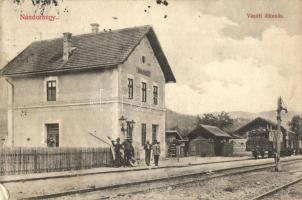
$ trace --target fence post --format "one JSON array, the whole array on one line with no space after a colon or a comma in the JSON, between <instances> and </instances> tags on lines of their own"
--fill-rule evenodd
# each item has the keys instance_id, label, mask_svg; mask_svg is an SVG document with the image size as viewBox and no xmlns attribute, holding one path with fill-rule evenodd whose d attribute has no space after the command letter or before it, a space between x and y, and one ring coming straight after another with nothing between
<instances>
[{"instance_id":1,"label":"fence post","mask_svg":"<svg viewBox=\"0 0 302 200\"><path fill-rule=\"evenodd\" d=\"M37 167L37 149L34 149L33 154L34 152L34 173L37 173L38 172Z\"/></svg>"}]
</instances>

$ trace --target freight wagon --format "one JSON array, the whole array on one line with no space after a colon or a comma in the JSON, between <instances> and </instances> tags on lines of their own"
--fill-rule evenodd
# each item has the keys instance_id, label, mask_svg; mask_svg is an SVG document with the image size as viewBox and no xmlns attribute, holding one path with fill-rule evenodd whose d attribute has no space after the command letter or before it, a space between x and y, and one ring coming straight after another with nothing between
<instances>
[{"instance_id":1,"label":"freight wagon","mask_svg":"<svg viewBox=\"0 0 302 200\"><path fill-rule=\"evenodd\" d=\"M272 157L274 156L275 148L276 150L273 140L274 142L274 131L269 130L265 129L256 129L248 132L248 137L246 145L246 151L251 151L254 158L258 158L259 154L263 159L266 153L268 157ZM285 140L287 139L286 138L285 134L282 134L280 140L282 141L281 144L281 156L289 156L293 154L294 150L293 146L287 144L287 142L283 142L283 141L287 141L291 144L294 139L291 135L290 139Z\"/></svg>"},{"instance_id":2,"label":"freight wagon","mask_svg":"<svg viewBox=\"0 0 302 200\"><path fill-rule=\"evenodd\" d=\"M255 119L236 130L234 133L242 137L247 139L246 146L246 151L250 151L255 158L259 158L257 157L260 156L264 158L266 154L269 157L273 157L275 153L274 139L277 128L277 124L269 120L259 117ZM281 147L281 156L289 156L293 154L298 154L302 153L302 140L298 135L291 131L281 126L281 130L282 134L280 135Z\"/></svg>"}]
</instances>

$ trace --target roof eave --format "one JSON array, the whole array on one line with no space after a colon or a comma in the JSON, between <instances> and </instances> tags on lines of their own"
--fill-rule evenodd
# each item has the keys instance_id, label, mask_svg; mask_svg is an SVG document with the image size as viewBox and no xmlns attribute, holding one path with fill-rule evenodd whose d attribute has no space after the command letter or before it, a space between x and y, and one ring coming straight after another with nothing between
<instances>
[{"instance_id":1,"label":"roof eave","mask_svg":"<svg viewBox=\"0 0 302 200\"><path fill-rule=\"evenodd\" d=\"M118 64L114 64L114 65L101 66L97 65L87 66L83 66L75 68L58 69L54 70L48 70L32 72L12 73L14 74L3 74L4 77L12 77L29 76L36 75L51 74L60 73L69 72L82 71L86 70L102 68L104 69L113 68L118 66Z\"/></svg>"},{"instance_id":2,"label":"roof eave","mask_svg":"<svg viewBox=\"0 0 302 200\"><path fill-rule=\"evenodd\" d=\"M174 80L166 80L165 83L176 83L176 82L175 78Z\"/></svg>"},{"instance_id":3,"label":"roof eave","mask_svg":"<svg viewBox=\"0 0 302 200\"><path fill-rule=\"evenodd\" d=\"M165 80L165 83L176 83L176 80L171 68L164 53L153 29L152 26L148 25L147 24L148 30L140 39L131 51L129 51L128 55L125 57L122 63L124 63L129 57L139 44L140 44L144 37L147 37L153 50L155 56L158 61L161 68L163 72ZM167 71L163 70L166 69Z\"/></svg>"},{"instance_id":4,"label":"roof eave","mask_svg":"<svg viewBox=\"0 0 302 200\"><path fill-rule=\"evenodd\" d=\"M146 35L150 42L150 44L154 52L154 54L158 61L160 65L164 75L166 84L167 83L176 83L176 80L172 70L164 53L161 46L159 41L152 27L150 25L150 28Z\"/></svg>"},{"instance_id":5,"label":"roof eave","mask_svg":"<svg viewBox=\"0 0 302 200\"><path fill-rule=\"evenodd\" d=\"M231 138L231 135L230 135L224 131L219 128L215 126L206 125L204 126L203 124L200 124L201 129L202 128L216 137L225 138ZM216 135L218 134L208 129L205 126L209 126L217 129L221 131L223 133L220 133L225 135Z\"/></svg>"},{"instance_id":6,"label":"roof eave","mask_svg":"<svg viewBox=\"0 0 302 200\"><path fill-rule=\"evenodd\" d=\"M263 120L265 122L274 126L276 126L278 125L274 122L266 119L262 117L258 117L245 124L240 127L233 132L233 133L238 134L252 123L254 123L254 121L259 120ZM287 129L282 126L281 127L281 128L282 130L283 128L283 131Z\"/></svg>"}]
</instances>

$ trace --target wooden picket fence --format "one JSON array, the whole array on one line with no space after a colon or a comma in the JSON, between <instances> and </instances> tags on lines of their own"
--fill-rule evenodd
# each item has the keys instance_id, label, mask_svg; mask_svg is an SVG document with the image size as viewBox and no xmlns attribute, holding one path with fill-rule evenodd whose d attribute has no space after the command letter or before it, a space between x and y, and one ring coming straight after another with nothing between
<instances>
[{"instance_id":1,"label":"wooden picket fence","mask_svg":"<svg viewBox=\"0 0 302 200\"><path fill-rule=\"evenodd\" d=\"M26 147L14 147L10 148L4 147L0 149L0 175L19 174L38 173L49 172L53 172L75 170L95 168L100 167L107 167L113 165L113 160L111 150L110 148L48 148L40 147L36 148Z\"/></svg>"}]
</instances>

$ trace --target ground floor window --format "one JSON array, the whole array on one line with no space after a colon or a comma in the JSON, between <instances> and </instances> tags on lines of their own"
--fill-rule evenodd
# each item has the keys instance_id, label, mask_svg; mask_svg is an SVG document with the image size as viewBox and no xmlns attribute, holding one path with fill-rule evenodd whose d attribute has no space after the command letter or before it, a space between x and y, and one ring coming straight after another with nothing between
<instances>
[{"instance_id":1,"label":"ground floor window","mask_svg":"<svg viewBox=\"0 0 302 200\"><path fill-rule=\"evenodd\" d=\"M147 124L143 123L141 125L141 133L142 145L145 145L146 143L146 125Z\"/></svg>"},{"instance_id":2,"label":"ground floor window","mask_svg":"<svg viewBox=\"0 0 302 200\"><path fill-rule=\"evenodd\" d=\"M59 124L46 124L47 134L47 147L59 147Z\"/></svg>"},{"instance_id":3,"label":"ground floor window","mask_svg":"<svg viewBox=\"0 0 302 200\"><path fill-rule=\"evenodd\" d=\"M157 135L158 137L158 129L159 125L155 124L152 124L152 142L155 142L153 141L158 140Z\"/></svg>"}]
</instances>

